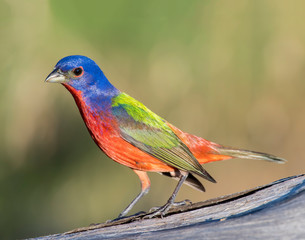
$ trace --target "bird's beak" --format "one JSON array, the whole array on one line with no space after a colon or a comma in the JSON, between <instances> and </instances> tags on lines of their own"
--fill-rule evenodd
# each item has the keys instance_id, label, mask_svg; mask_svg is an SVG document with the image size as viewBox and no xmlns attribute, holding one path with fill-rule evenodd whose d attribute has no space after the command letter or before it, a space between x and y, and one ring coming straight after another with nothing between
<instances>
[{"instance_id":1,"label":"bird's beak","mask_svg":"<svg viewBox=\"0 0 305 240\"><path fill-rule=\"evenodd\" d=\"M63 72L59 69L57 69L55 68L47 77L45 80L45 82L54 83L64 83L68 81L68 80L65 76Z\"/></svg>"}]
</instances>

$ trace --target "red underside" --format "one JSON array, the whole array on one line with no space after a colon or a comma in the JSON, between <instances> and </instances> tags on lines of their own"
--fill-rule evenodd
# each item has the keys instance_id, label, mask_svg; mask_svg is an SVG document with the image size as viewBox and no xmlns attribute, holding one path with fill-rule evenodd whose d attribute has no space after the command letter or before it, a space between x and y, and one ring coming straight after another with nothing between
<instances>
[{"instance_id":1,"label":"red underside","mask_svg":"<svg viewBox=\"0 0 305 240\"><path fill-rule=\"evenodd\" d=\"M172 172L175 168L170 166L142 151L132 145L121 138L116 121L111 116L103 115L103 122L101 119L100 115L92 112L85 106L80 92L69 86L70 85L63 84L72 94L89 131L93 139L100 148L113 160L121 164L136 170L159 172ZM186 144L197 159L201 165L210 162L229 159L232 157L217 154L216 148L218 145L196 136L183 132L169 123L168 124L178 137Z\"/></svg>"}]
</instances>

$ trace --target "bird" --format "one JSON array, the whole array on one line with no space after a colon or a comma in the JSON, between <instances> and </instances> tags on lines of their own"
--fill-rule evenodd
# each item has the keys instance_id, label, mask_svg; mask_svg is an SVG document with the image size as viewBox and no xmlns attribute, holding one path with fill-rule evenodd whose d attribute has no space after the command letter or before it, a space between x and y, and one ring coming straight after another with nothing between
<instances>
[{"instance_id":1,"label":"bird","mask_svg":"<svg viewBox=\"0 0 305 240\"><path fill-rule=\"evenodd\" d=\"M216 184L216 180L201 166L207 163L235 158L261 160L265 160L278 163L285 163L285 159L270 154L224 146L194 135L184 132L150 110L145 105L113 86L98 65L90 58L80 55L72 55L60 59L44 82L51 83L61 83L72 95L84 122L92 138L99 148L111 159L118 163L130 168L139 178L141 185L141 191L119 215L118 219L126 216L139 200L148 193L151 185L147 172L155 172L176 179L178 183L166 204L150 213L150 217L165 216L171 207L176 204L175 199L180 188L184 183L204 193L205 188L198 178L199 177Z\"/></svg>"}]
</instances>

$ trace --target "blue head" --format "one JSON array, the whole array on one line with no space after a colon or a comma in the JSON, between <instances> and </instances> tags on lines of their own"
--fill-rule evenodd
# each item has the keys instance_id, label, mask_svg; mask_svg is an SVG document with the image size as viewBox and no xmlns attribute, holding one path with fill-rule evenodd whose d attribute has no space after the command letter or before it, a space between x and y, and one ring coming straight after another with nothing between
<instances>
[{"instance_id":1,"label":"blue head","mask_svg":"<svg viewBox=\"0 0 305 240\"><path fill-rule=\"evenodd\" d=\"M110 83L102 71L99 67L94 61L87 57L79 55L73 55L62 58L56 65L54 69L48 76L45 81L53 83L61 83L66 86L71 87L87 96L94 94L94 95L98 95L102 94L107 95L117 94L118 90Z\"/></svg>"}]
</instances>

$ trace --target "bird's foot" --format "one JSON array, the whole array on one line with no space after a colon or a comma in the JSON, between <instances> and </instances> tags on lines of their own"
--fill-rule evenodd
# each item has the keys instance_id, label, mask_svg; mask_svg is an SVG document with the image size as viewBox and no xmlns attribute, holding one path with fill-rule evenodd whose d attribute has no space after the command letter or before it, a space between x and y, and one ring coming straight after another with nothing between
<instances>
[{"instance_id":1,"label":"bird's foot","mask_svg":"<svg viewBox=\"0 0 305 240\"><path fill-rule=\"evenodd\" d=\"M167 202L164 206L160 207L154 207L149 210L149 214L144 216L143 218L146 219L150 219L154 217L159 217L159 215L162 219L172 207L177 207L189 204L193 204L192 203L189 199L186 199L186 200L178 202L176 202L170 203L172 202Z\"/></svg>"},{"instance_id":2,"label":"bird's foot","mask_svg":"<svg viewBox=\"0 0 305 240\"><path fill-rule=\"evenodd\" d=\"M150 219L155 217L159 217L163 218L171 207L173 203L166 203L164 206L160 207L155 207L149 210L149 214L144 216L143 218L146 219Z\"/></svg>"},{"instance_id":3,"label":"bird's foot","mask_svg":"<svg viewBox=\"0 0 305 240\"><path fill-rule=\"evenodd\" d=\"M192 204L191 200L187 199L184 200L179 202L174 202L172 206L177 207L179 206L190 205Z\"/></svg>"},{"instance_id":4,"label":"bird's foot","mask_svg":"<svg viewBox=\"0 0 305 240\"><path fill-rule=\"evenodd\" d=\"M135 218L140 215L143 214L147 213L143 211L139 211L141 212L136 213L133 215L128 216L124 216L120 214L118 217L112 220L107 220L106 223L116 222L117 221L127 218L133 218L133 217Z\"/></svg>"}]
</instances>

